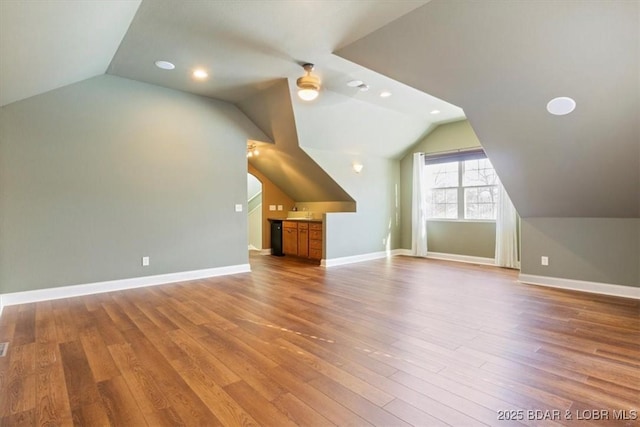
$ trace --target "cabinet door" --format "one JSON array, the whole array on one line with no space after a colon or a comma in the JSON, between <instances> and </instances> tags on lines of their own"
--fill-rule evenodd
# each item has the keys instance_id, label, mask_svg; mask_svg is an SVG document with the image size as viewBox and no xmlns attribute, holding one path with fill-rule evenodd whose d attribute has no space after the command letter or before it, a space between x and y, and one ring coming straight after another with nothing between
<instances>
[{"instance_id":1,"label":"cabinet door","mask_svg":"<svg viewBox=\"0 0 640 427\"><path fill-rule=\"evenodd\" d=\"M309 253L309 241L308 237L309 233L307 228L298 228L298 255L302 257L308 257Z\"/></svg>"},{"instance_id":2,"label":"cabinet door","mask_svg":"<svg viewBox=\"0 0 640 427\"><path fill-rule=\"evenodd\" d=\"M283 228L283 253L289 255L298 255L298 230L295 228Z\"/></svg>"},{"instance_id":3,"label":"cabinet door","mask_svg":"<svg viewBox=\"0 0 640 427\"><path fill-rule=\"evenodd\" d=\"M322 249L317 249L311 248L309 251L309 257L310 259L321 260L322 258Z\"/></svg>"}]
</instances>

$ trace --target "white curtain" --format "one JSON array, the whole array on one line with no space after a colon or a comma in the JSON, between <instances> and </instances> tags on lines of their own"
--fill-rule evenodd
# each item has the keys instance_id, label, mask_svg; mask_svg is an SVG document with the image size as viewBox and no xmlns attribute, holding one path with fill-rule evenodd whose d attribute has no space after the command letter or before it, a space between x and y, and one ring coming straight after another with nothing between
<instances>
[{"instance_id":1,"label":"white curtain","mask_svg":"<svg viewBox=\"0 0 640 427\"><path fill-rule=\"evenodd\" d=\"M498 180L498 196L496 218L496 236L495 259L495 264L499 266L511 268L520 268L520 263L518 259L517 226L517 213L500 180Z\"/></svg>"},{"instance_id":2,"label":"white curtain","mask_svg":"<svg viewBox=\"0 0 640 427\"><path fill-rule=\"evenodd\" d=\"M412 254L416 256L427 257L427 191L425 177L425 157L424 153L415 153L413 157L413 176L412 215Z\"/></svg>"}]
</instances>

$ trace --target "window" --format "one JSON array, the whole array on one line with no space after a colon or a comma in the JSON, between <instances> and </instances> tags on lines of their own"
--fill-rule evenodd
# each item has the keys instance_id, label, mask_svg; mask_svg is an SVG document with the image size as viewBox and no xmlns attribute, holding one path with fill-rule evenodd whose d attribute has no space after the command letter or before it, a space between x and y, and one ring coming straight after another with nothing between
<instances>
[{"instance_id":1,"label":"window","mask_svg":"<svg viewBox=\"0 0 640 427\"><path fill-rule=\"evenodd\" d=\"M498 193L497 184L497 175L490 162L486 157L468 159L461 156L461 160L448 161L426 165L426 177L428 190L428 218L437 219L492 220L496 219L496 202Z\"/></svg>"}]
</instances>

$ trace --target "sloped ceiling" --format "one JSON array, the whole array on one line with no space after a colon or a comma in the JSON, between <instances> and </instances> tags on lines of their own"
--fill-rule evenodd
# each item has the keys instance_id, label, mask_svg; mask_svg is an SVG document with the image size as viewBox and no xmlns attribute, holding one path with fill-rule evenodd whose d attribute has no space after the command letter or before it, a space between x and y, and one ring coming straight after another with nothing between
<instances>
[{"instance_id":1,"label":"sloped ceiling","mask_svg":"<svg viewBox=\"0 0 640 427\"><path fill-rule=\"evenodd\" d=\"M495 166L519 213L524 217L640 217L640 3L635 1L543 2L488 2L435 0L337 52L340 56L462 107ZM556 96L570 96L578 102L575 111L567 116L551 116L545 109L547 102Z\"/></svg>"},{"instance_id":2,"label":"sloped ceiling","mask_svg":"<svg viewBox=\"0 0 640 427\"><path fill-rule=\"evenodd\" d=\"M457 120L465 115L462 109L443 102L436 98L405 85L396 82L394 94L382 103L373 103L363 99L368 93L354 90L343 84L334 90L325 90L317 101L313 103L302 101L296 95L296 83L294 79L288 79L290 92L294 95L291 100L293 107L300 146L357 155L371 155L392 158L400 156L407 147L420 139L437 126L429 116L432 110L439 109L439 124L451 120ZM418 105L405 105L406 99L422 99ZM328 63L337 64L345 60L333 55Z\"/></svg>"},{"instance_id":3,"label":"sloped ceiling","mask_svg":"<svg viewBox=\"0 0 640 427\"><path fill-rule=\"evenodd\" d=\"M63 86L105 73L137 10L141 0L120 1L66 0L46 1L0 0L0 106L33 96Z\"/></svg>"},{"instance_id":4,"label":"sloped ceiling","mask_svg":"<svg viewBox=\"0 0 640 427\"><path fill-rule=\"evenodd\" d=\"M299 147L298 135L291 102L291 96L286 79L279 79L268 88L242 102L238 106L257 126L275 142L274 144L264 143L257 143L261 154L250 159L250 163L293 199L299 202L340 201L353 202L352 198L319 166Z\"/></svg>"},{"instance_id":5,"label":"sloped ceiling","mask_svg":"<svg viewBox=\"0 0 640 427\"><path fill-rule=\"evenodd\" d=\"M301 145L315 148L357 152L366 149L369 155L392 156L412 146L423 118L423 133L437 123L462 117L462 111L444 100L463 108L522 216L640 217L640 68L640 2L617 0L577 2L426 0L406 1L210 1L146 0L140 1L81 0L67 1L1 0L0 5L0 106L103 73L111 60L108 73L243 104L284 77L290 84L302 74L300 62L313 61L324 87L315 112L294 103L293 117ZM574 113L561 117L550 116L543 108L552 97L565 95L574 97L579 105ZM368 137L376 128L366 128L368 113L376 123L402 129L384 144ZM189 72L198 65L209 69L211 76L207 82L193 82ZM352 77L369 83L371 90L362 94L344 85ZM153 67L156 59L172 60L177 68L171 73ZM431 118L428 109L441 109L445 114ZM379 98L380 90L391 90L392 98ZM418 118L404 117L414 110Z\"/></svg>"},{"instance_id":6,"label":"sloped ceiling","mask_svg":"<svg viewBox=\"0 0 640 427\"><path fill-rule=\"evenodd\" d=\"M332 54L339 47L350 43L425 4L428 0L385 1L375 0L347 0L339 1L305 0L260 1L246 0L222 1L142 0L61 0L51 1L29 0L1 0L0 5L0 99L3 105L106 72L115 75L236 103L254 96L276 80L285 78L294 81L303 74L301 62L315 62L317 74L323 81L322 96L313 104L324 106L339 103L345 114L358 116L361 103L369 103L388 113L382 121L389 123L408 111L420 119L423 133L436 123L464 117L461 109ZM369 154L384 156L400 153L415 142L412 138L416 132L412 130L389 140L386 145L369 147ZM361 142L344 138L340 144L324 137L325 149L360 150ZM200 82L191 79L191 71L198 66L207 69L211 77ZM345 86L351 79L361 79L371 87L369 93ZM156 60L169 60L177 66L173 71L160 70L153 65ZM391 98L380 98L379 93L385 90L393 92ZM434 108L443 112L435 117L428 113Z\"/></svg>"},{"instance_id":7,"label":"sloped ceiling","mask_svg":"<svg viewBox=\"0 0 640 427\"><path fill-rule=\"evenodd\" d=\"M465 117L461 109L332 54L335 49L359 38L426 3L426 1L283 1L183 2L172 0L144 0L110 67L109 73L237 103L253 97L271 85L273 81L286 78L293 82L303 74L301 63L312 62L316 64L315 73L322 79L322 97L309 105L342 108L341 114L359 118L363 102L371 104L384 114L376 119L401 132L384 144L367 147L371 155L392 156L402 152L435 123ZM296 123L301 139L311 134L317 135L315 128L335 129L335 133L347 134L350 130L317 114L317 121ZM323 138L324 149L353 151L362 149L362 140ZM190 74L195 67L205 68L211 76L206 82L193 81ZM169 72L155 68L152 64L159 59L170 60L177 68ZM362 80L370 86L370 92L362 92L345 84L353 79ZM412 118L409 127L406 119L396 121L409 111ZM387 90L394 94L389 98L380 98L380 92ZM442 111L437 117L428 113L435 109Z\"/></svg>"}]
</instances>

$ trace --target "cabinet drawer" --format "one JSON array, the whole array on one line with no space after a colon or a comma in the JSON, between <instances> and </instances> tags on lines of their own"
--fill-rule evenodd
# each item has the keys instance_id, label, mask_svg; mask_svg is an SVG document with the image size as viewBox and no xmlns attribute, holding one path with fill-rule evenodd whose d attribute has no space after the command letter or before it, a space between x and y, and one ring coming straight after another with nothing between
<instances>
[{"instance_id":1,"label":"cabinet drawer","mask_svg":"<svg viewBox=\"0 0 640 427\"><path fill-rule=\"evenodd\" d=\"M296 229L298 228L298 223L294 221L283 221L283 228L287 228Z\"/></svg>"},{"instance_id":2,"label":"cabinet drawer","mask_svg":"<svg viewBox=\"0 0 640 427\"><path fill-rule=\"evenodd\" d=\"M313 230L322 230L322 223L310 223L309 226L310 229Z\"/></svg>"},{"instance_id":3,"label":"cabinet drawer","mask_svg":"<svg viewBox=\"0 0 640 427\"><path fill-rule=\"evenodd\" d=\"M309 242L309 248L312 249L317 249L322 250L322 241L320 240L314 240L310 239Z\"/></svg>"},{"instance_id":4,"label":"cabinet drawer","mask_svg":"<svg viewBox=\"0 0 640 427\"><path fill-rule=\"evenodd\" d=\"M320 249L309 249L309 258L314 259L321 259L322 257L322 250Z\"/></svg>"},{"instance_id":5,"label":"cabinet drawer","mask_svg":"<svg viewBox=\"0 0 640 427\"><path fill-rule=\"evenodd\" d=\"M312 239L322 240L322 230L317 230L311 229L309 233L309 238Z\"/></svg>"},{"instance_id":6,"label":"cabinet drawer","mask_svg":"<svg viewBox=\"0 0 640 427\"><path fill-rule=\"evenodd\" d=\"M298 223L298 229L303 229L307 230L309 228L309 224L307 223Z\"/></svg>"}]
</instances>

